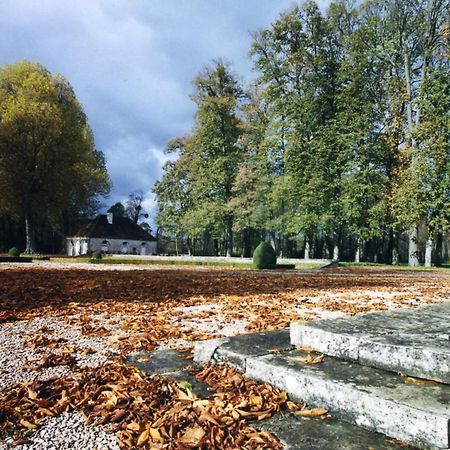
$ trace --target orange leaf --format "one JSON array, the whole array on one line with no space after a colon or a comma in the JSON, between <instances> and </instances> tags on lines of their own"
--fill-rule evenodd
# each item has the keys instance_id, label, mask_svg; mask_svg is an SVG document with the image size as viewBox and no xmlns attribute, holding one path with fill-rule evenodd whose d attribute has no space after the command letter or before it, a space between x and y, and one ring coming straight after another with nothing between
<instances>
[{"instance_id":1,"label":"orange leaf","mask_svg":"<svg viewBox=\"0 0 450 450\"><path fill-rule=\"evenodd\" d=\"M180 438L179 443L188 447L194 448L199 446L202 440L206 433L204 429L200 426L191 427L187 428L185 434Z\"/></svg>"},{"instance_id":2,"label":"orange leaf","mask_svg":"<svg viewBox=\"0 0 450 450\"><path fill-rule=\"evenodd\" d=\"M21 418L20 423L21 425L29 429L33 429L37 428L37 425L26 420L22 419Z\"/></svg>"},{"instance_id":3,"label":"orange leaf","mask_svg":"<svg viewBox=\"0 0 450 450\"><path fill-rule=\"evenodd\" d=\"M295 412L295 414L300 416L307 417L315 417L323 415L328 413L328 410L324 408L320 407L319 408L307 409Z\"/></svg>"}]
</instances>

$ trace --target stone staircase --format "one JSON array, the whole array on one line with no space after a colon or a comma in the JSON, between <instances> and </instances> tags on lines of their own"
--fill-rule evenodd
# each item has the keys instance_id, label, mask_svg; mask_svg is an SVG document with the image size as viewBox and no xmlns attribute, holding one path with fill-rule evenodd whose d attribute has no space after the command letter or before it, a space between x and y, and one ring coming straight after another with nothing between
<instances>
[{"instance_id":1,"label":"stone staircase","mask_svg":"<svg viewBox=\"0 0 450 450\"><path fill-rule=\"evenodd\" d=\"M450 302L444 304L415 309L399 310L336 319L291 324L290 330L245 335L198 343L195 350L194 360L200 363L211 361L228 363L241 369L248 377L274 385L286 391L294 399L306 401L310 406L321 406L327 408L340 425L346 423L400 440L423 449L450 449ZM380 435L365 435L338 442L295 446L289 448L376 448L391 448L385 439L385 447L375 444ZM308 363L319 354L326 354L322 362L314 364ZM322 424L315 425L325 430Z\"/></svg>"}]
</instances>

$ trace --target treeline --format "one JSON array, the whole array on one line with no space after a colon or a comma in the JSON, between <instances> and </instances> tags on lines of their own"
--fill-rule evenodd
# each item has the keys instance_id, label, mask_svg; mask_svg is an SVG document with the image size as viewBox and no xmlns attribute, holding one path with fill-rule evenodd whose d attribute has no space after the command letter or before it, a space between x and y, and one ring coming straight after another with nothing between
<instances>
[{"instance_id":1,"label":"treeline","mask_svg":"<svg viewBox=\"0 0 450 450\"><path fill-rule=\"evenodd\" d=\"M249 255L261 239L270 239L280 256L327 257L397 263L401 257L416 266L422 253L427 265L440 262L450 217L450 83L449 74L450 36L448 0L375 0L354 8L346 1L333 2L324 14L313 1L304 3L283 14L268 28L254 33L250 52L256 75L255 82L243 87L226 62L216 61L197 76L192 98L197 107L192 135L174 138L167 146L167 152L176 152L178 158L165 164L163 178L154 187L159 207L157 221L166 236L196 254ZM408 244L403 256L399 252L403 239ZM420 249L419 229L427 245Z\"/></svg>"}]
</instances>

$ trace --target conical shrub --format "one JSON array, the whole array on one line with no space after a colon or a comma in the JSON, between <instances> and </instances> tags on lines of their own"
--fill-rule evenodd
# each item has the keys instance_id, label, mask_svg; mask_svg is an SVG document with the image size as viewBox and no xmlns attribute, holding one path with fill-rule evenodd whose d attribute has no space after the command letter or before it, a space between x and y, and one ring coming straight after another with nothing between
<instances>
[{"instance_id":1,"label":"conical shrub","mask_svg":"<svg viewBox=\"0 0 450 450\"><path fill-rule=\"evenodd\" d=\"M273 268L276 264L276 255L275 251L269 243L262 241L256 248L253 254L253 262L256 268L261 269L266 269Z\"/></svg>"}]
</instances>

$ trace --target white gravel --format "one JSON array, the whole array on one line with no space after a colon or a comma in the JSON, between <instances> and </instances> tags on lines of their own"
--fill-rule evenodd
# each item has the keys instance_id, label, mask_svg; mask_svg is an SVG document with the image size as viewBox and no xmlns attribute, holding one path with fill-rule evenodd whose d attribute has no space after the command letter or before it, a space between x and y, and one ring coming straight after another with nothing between
<instances>
[{"instance_id":1,"label":"white gravel","mask_svg":"<svg viewBox=\"0 0 450 450\"><path fill-rule=\"evenodd\" d=\"M44 356L51 354L58 354L61 348L72 346L79 350L88 349L94 352L90 354L83 354L76 351L73 355L77 361L77 365L82 368L87 367L93 368L105 364L110 356L118 353L116 349L108 345L108 340L101 338L85 337L77 326L70 326L54 318L45 316L29 321L21 321L4 324L0 326L0 391L15 384L28 380L46 380L55 376L60 377L70 374L70 369L66 366L58 366L34 370L30 368L23 369L23 366L31 366ZM26 346L27 342L40 334L50 339L66 339L54 349L44 346L34 348ZM39 333L42 328L50 330Z\"/></svg>"},{"instance_id":2,"label":"white gravel","mask_svg":"<svg viewBox=\"0 0 450 450\"><path fill-rule=\"evenodd\" d=\"M248 322L243 320L236 320L232 322L228 322L220 312L223 308L220 304L205 304L186 307L181 307L175 308L175 311L181 312L182 316L172 318L172 323L179 322L180 329L186 332L193 331L203 333L220 334L227 337L233 336L239 334L245 333ZM203 313L209 313L211 311L211 315L206 314L208 317L202 317Z\"/></svg>"},{"instance_id":3,"label":"white gravel","mask_svg":"<svg viewBox=\"0 0 450 450\"><path fill-rule=\"evenodd\" d=\"M106 432L105 427L86 425L86 419L82 413L78 412L71 412L69 413L64 413L56 417L46 419L38 429L26 433L25 437L27 442L26 444L13 446L13 438L8 438L4 443L0 443L0 450L8 450L13 448L20 450L119 450L116 434Z\"/></svg>"}]
</instances>

